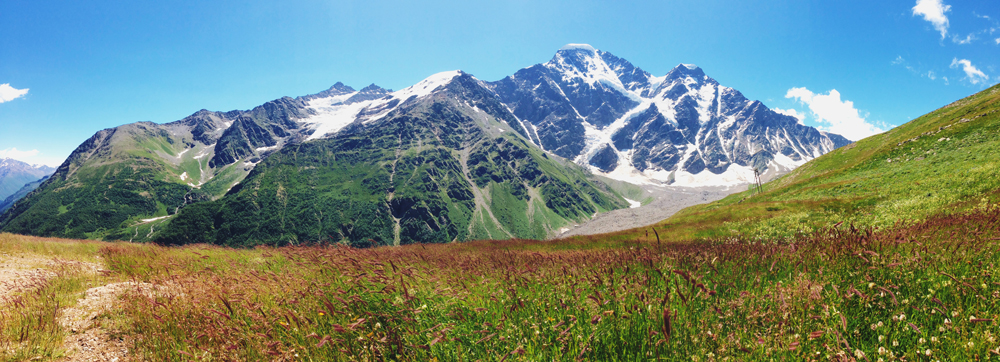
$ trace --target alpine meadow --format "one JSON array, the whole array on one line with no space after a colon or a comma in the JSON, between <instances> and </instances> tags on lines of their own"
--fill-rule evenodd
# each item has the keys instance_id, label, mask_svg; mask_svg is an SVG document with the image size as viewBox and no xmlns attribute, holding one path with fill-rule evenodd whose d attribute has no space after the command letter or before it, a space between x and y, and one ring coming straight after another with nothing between
<instances>
[{"instance_id":1,"label":"alpine meadow","mask_svg":"<svg viewBox=\"0 0 1000 362\"><path fill-rule=\"evenodd\" d=\"M0 211L0 361L698 361L1000 361L1000 70L997 8L977 1L917 0L872 3L766 2L511 3L379 2L296 0L279 5L254 0L244 4L196 3L0 4Z\"/></svg>"}]
</instances>

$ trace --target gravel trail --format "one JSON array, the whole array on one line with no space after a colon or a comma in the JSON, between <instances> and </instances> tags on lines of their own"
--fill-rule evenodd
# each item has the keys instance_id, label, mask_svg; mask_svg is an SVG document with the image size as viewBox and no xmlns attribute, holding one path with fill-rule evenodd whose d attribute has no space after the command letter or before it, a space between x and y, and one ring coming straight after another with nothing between
<instances>
[{"instance_id":1,"label":"gravel trail","mask_svg":"<svg viewBox=\"0 0 1000 362\"><path fill-rule=\"evenodd\" d=\"M729 187L664 187L647 185L642 188L655 199L648 204L635 208L621 209L599 214L590 221L563 229L566 230L555 238L583 235L589 235L606 233L630 229L654 224L667 218L687 207L719 200L730 194L746 190L746 185L740 185Z\"/></svg>"}]
</instances>

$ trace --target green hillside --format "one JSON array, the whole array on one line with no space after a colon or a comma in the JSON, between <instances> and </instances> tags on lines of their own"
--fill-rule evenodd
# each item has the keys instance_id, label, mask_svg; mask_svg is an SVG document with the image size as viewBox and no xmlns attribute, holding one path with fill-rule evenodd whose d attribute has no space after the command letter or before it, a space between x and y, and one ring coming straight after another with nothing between
<instances>
[{"instance_id":1,"label":"green hillside","mask_svg":"<svg viewBox=\"0 0 1000 362\"><path fill-rule=\"evenodd\" d=\"M997 200L1000 187L1000 154L996 152L1000 145L1000 86L996 86L953 103L882 134L872 136L836 150L807 163L788 174L764 185L764 193L756 195L749 191L732 195L720 201L689 208L654 226L661 235L667 234L671 239L722 238L738 236L772 240L807 234L840 223L862 227L886 228L899 223L914 223L935 215L985 206ZM590 239L617 240L646 236L648 230L638 229Z\"/></svg>"},{"instance_id":2,"label":"green hillside","mask_svg":"<svg viewBox=\"0 0 1000 362\"><path fill-rule=\"evenodd\" d=\"M238 163L214 170L208 168L208 160L202 153L211 151L210 147L195 141L190 133L178 132L177 127L147 123L136 123L101 131L83 143L50 178L0 217L0 227L7 232L48 236L97 239L140 240L149 233L137 231L146 224L141 220L170 215L187 203L220 196L246 173ZM230 174L239 174L238 178L226 177Z\"/></svg>"},{"instance_id":3,"label":"green hillside","mask_svg":"<svg viewBox=\"0 0 1000 362\"><path fill-rule=\"evenodd\" d=\"M221 200L186 206L155 239L165 244L211 243L235 246L341 242L357 247L416 243L439 243L479 239L546 238L564 225L589 219L596 213L628 206L620 195L569 161L553 158L531 145L510 124L517 124L510 112L471 76L463 74L447 85L439 94L405 102L374 127L363 127L329 138L287 147L262 160L250 175Z\"/></svg>"}]
</instances>

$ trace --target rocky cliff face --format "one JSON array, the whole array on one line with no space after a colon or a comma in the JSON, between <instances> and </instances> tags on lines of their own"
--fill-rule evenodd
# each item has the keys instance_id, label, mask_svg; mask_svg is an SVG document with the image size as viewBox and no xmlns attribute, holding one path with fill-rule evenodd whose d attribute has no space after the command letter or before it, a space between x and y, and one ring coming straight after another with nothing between
<instances>
[{"instance_id":1,"label":"rocky cliff face","mask_svg":"<svg viewBox=\"0 0 1000 362\"><path fill-rule=\"evenodd\" d=\"M550 62L522 69L511 76L490 84L492 88L529 131L531 141L546 150L592 168L596 172L617 179L642 183L665 183L691 186L737 184L752 180L754 166L763 171L787 171L809 160L851 142L841 136L827 133L799 124L795 118L773 112L759 102L746 99L739 91L723 86L694 65L679 65L662 77L655 77L621 58L585 45L570 45L558 51Z\"/></svg>"}]
</instances>

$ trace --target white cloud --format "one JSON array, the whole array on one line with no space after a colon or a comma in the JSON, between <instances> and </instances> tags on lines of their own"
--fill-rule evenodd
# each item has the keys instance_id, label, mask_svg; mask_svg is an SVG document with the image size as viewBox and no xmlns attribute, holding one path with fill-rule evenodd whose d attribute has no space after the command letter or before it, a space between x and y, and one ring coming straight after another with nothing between
<instances>
[{"instance_id":1,"label":"white cloud","mask_svg":"<svg viewBox=\"0 0 1000 362\"><path fill-rule=\"evenodd\" d=\"M796 99L803 104L807 105L819 124L818 129L838 134L852 140L858 140L876 134L885 132L885 130L867 121L853 105L852 101L842 100L839 92L834 89L825 94L816 94L805 88L790 88L784 97Z\"/></svg>"},{"instance_id":2,"label":"white cloud","mask_svg":"<svg viewBox=\"0 0 1000 362\"><path fill-rule=\"evenodd\" d=\"M932 71L928 71L927 76L929 78L932 80L935 80L936 78L936 74Z\"/></svg>"},{"instance_id":3,"label":"white cloud","mask_svg":"<svg viewBox=\"0 0 1000 362\"><path fill-rule=\"evenodd\" d=\"M773 108L772 110L780 114L791 116L797 119L800 124L802 124L806 116L805 112L800 112L794 109L790 109L784 110L786 109Z\"/></svg>"},{"instance_id":4,"label":"white cloud","mask_svg":"<svg viewBox=\"0 0 1000 362\"><path fill-rule=\"evenodd\" d=\"M953 58L950 68L957 68L961 66L963 71L964 71L969 82L973 84L977 84L985 82L989 80L989 77L979 69L972 65L970 61L966 59L958 60L957 58Z\"/></svg>"},{"instance_id":5,"label":"white cloud","mask_svg":"<svg viewBox=\"0 0 1000 362\"><path fill-rule=\"evenodd\" d=\"M995 41L997 45L1000 45L1000 38L996 38Z\"/></svg>"},{"instance_id":6,"label":"white cloud","mask_svg":"<svg viewBox=\"0 0 1000 362\"><path fill-rule=\"evenodd\" d=\"M27 93L28 93L29 89L17 89L12 87L7 83L3 83L5 84L0 84L0 103L2 103L10 101L20 97Z\"/></svg>"},{"instance_id":7,"label":"white cloud","mask_svg":"<svg viewBox=\"0 0 1000 362\"><path fill-rule=\"evenodd\" d=\"M943 81L944 79L945 85L949 85L949 79L946 77L942 77Z\"/></svg>"},{"instance_id":8,"label":"white cloud","mask_svg":"<svg viewBox=\"0 0 1000 362\"><path fill-rule=\"evenodd\" d=\"M39 151L37 149L28 151L24 151L18 150L15 146L15 148L0 150L0 158L10 158L23 161L28 158L38 155Z\"/></svg>"},{"instance_id":9,"label":"white cloud","mask_svg":"<svg viewBox=\"0 0 1000 362\"><path fill-rule=\"evenodd\" d=\"M960 45L964 45L971 44L974 40L978 39L973 35L975 34L969 34L968 36L963 39L957 36L953 36L952 39L953 42Z\"/></svg>"},{"instance_id":10,"label":"white cloud","mask_svg":"<svg viewBox=\"0 0 1000 362\"><path fill-rule=\"evenodd\" d=\"M891 62L891 64L896 65L903 63L905 60L903 57L899 56L897 56L897 58Z\"/></svg>"},{"instance_id":11,"label":"white cloud","mask_svg":"<svg viewBox=\"0 0 1000 362\"><path fill-rule=\"evenodd\" d=\"M912 9L914 16L920 15L925 20L933 24L934 28L941 33L941 38L944 39L947 33L949 25L949 21L945 13L950 11L950 5L944 5L941 0L917 0L916 4Z\"/></svg>"}]
</instances>

